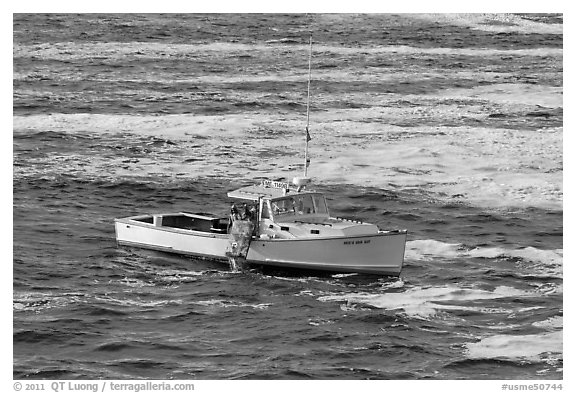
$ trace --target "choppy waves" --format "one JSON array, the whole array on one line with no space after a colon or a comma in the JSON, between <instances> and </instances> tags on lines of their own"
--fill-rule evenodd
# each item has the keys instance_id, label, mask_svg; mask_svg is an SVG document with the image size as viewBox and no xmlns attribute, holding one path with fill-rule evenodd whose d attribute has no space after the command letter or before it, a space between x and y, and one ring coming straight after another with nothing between
<instances>
[{"instance_id":1,"label":"choppy waves","mask_svg":"<svg viewBox=\"0 0 576 393\"><path fill-rule=\"evenodd\" d=\"M13 373L15 378L81 379L560 379L563 374L563 47L561 15L233 15L18 15L14 17L13 218ZM116 246L112 219L149 212L202 211L227 214L226 192L266 177L285 181L302 170L308 63L308 34L314 30L310 155L315 187L328 195L332 214L410 231L401 278L295 271L251 266L241 273L212 261Z\"/></svg>"}]
</instances>

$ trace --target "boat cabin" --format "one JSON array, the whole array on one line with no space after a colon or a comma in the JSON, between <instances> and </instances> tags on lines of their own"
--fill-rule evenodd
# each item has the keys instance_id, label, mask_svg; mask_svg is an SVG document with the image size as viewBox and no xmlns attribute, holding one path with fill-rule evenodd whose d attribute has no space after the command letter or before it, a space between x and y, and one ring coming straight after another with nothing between
<instances>
[{"instance_id":1,"label":"boat cabin","mask_svg":"<svg viewBox=\"0 0 576 393\"><path fill-rule=\"evenodd\" d=\"M290 188L288 183L264 181L259 185L249 186L227 193L230 198L242 200L248 203L256 204L258 207L258 221L269 220L276 222L282 222L299 220L304 218L309 219L317 218L322 219L329 217L328 209L324 195L320 193L312 191L304 191L294 188Z\"/></svg>"},{"instance_id":2,"label":"boat cabin","mask_svg":"<svg viewBox=\"0 0 576 393\"><path fill-rule=\"evenodd\" d=\"M378 233L378 229L376 225L356 221L330 217L324 194L313 191L303 191L302 187L292 188L288 183L268 181L264 181L260 184L241 188L227 194L230 198L238 199L249 205L251 204L257 206L257 232L260 237L285 238L349 235Z\"/></svg>"}]
</instances>

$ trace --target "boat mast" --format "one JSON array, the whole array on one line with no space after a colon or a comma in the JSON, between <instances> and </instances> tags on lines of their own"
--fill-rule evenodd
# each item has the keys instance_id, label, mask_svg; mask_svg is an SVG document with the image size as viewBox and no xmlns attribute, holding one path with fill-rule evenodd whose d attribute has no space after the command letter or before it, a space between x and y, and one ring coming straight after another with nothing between
<instances>
[{"instance_id":1,"label":"boat mast","mask_svg":"<svg viewBox=\"0 0 576 393\"><path fill-rule=\"evenodd\" d=\"M310 94L311 74L311 70L312 48L312 37L310 34L309 64L308 84L307 95L307 114L306 135L305 156L304 177L307 177L307 172L309 164L308 154L309 142L311 138L309 133L310 113Z\"/></svg>"}]
</instances>

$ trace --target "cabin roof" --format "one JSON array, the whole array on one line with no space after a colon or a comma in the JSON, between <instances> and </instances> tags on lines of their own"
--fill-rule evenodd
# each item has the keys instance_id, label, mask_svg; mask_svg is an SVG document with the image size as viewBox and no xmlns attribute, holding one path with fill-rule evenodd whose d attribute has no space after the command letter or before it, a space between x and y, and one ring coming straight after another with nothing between
<instances>
[{"instance_id":1,"label":"cabin roof","mask_svg":"<svg viewBox=\"0 0 576 393\"><path fill-rule=\"evenodd\" d=\"M304 192L299 192L293 188L282 188L268 187L261 184L257 185L247 186L227 193L228 197L238 199L244 200L257 201L260 197L269 198L271 199L286 196L302 194Z\"/></svg>"}]
</instances>

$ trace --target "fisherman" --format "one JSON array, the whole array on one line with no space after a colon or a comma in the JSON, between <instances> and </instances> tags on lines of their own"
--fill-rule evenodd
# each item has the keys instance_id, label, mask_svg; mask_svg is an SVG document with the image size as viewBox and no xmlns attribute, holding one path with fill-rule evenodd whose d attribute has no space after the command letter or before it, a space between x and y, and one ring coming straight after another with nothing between
<instances>
[{"instance_id":1,"label":"fisherman","mask_svg":"<svg viewBox=\"0 0 576 393\"><path fill-rule=\"evenodd\" d=\"M248 205L244 202L242 205L238 206L235 204L232 205L230 211L230 221L240 220L255 221L257 217L257 211L255 205Z\"/></svg>"},{"instance_id":2,"label":"fisherman","mask_svg":"<svg viewBox=\"0 0 576 393\"><path fill-rule=\"evenodd\" d=\"M255 205L250 205L250 206L247 213L251 221L256 221L257 219L257 209Z\"/></svg>"},{"instance_id":3,"label":"fisherman","mask_svg":"<svg viewBox=\"0 0 576 393\"><path fill-rule=\"evenodd\" d=\"M246 202L241 205L240 212L240 219L243 220L248 220L248 210Z\"/></svg>"},{"instance_id":4,"label":"fisherman","mask_svg":"<svg viewBox=\"0 0 576 393\"><path fill-rule=\"evenodd\" d=\"M247 209L247 218L252 222L253 226L253 235L255 235L257 231L258 227L258 213L256 205L250 205Z\"/></svg>"},{"instance_id":5,"label":"fisherman","mask_svg":"<svg viewBox=\"0 0 576 393\"><path fill-rule=\"evenodd\" d=\"M230 222L240 219L240 213L236 205L232 203L230 215Z\"/></svg>"},{"instance_id":6,"label":"fisherman","mask_svg":"<svg viewBox=\"0 0 576 393\"><path fill-rule=\"evenodd\" d=\"M247 256L251 241L256 229L255 220L257 219L256 208L252 205L249 206L245 203L239 205L233 204L230 209L230 218L228 228L229 244L227 248L226 254L234 271L241 270L243 262L245 262Z\"/></svg>"}]
</instances>

